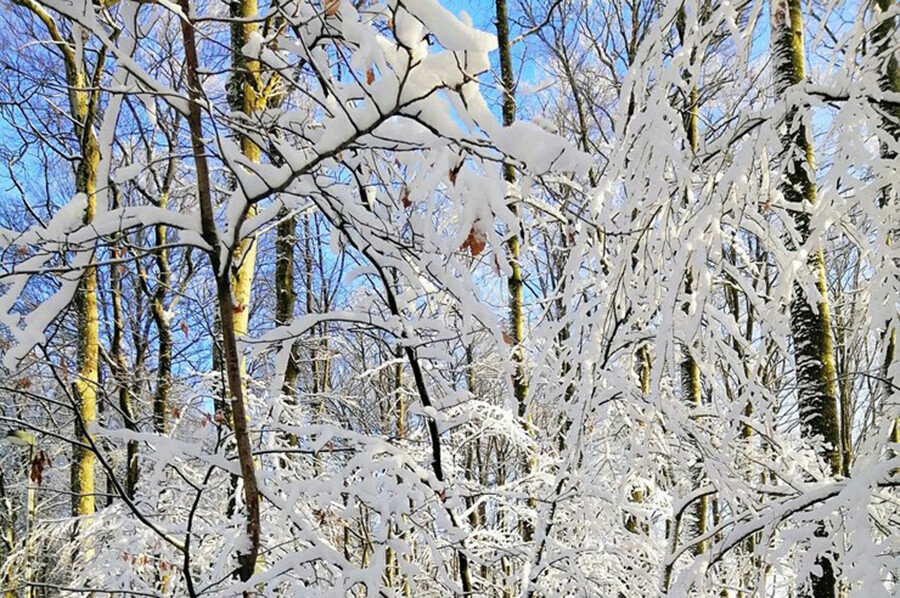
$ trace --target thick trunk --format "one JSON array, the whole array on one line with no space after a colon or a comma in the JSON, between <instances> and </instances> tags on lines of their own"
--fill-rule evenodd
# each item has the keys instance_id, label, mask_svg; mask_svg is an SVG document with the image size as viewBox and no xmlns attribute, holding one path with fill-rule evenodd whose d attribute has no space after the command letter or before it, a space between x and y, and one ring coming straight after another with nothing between
<instances>
[{"instance_id":1,"label":"thick trunk","mask_svg":"<svg viewBox=\"0 0 900 598\"><path fill-rule=\"evenodd\" d=\"M315 312L314 290L313 286L314 258L312 250L312 232L310 224L311 215L306 215L303 222L304 230L304 250L303 257L304 263L305 307L307 315ZM318 354L315 337L317 327L313 326L310 331L311 341L310 348L311 379L313 396L318 398L319 390L319 384L321 377L319 368ZM320 410L324 408L324 404L320 404Z\"/></svg>"},{"instance_id":2,"label":"thick trunk","mask_svg":"<svg viewBox=\"0 0 900 598\"><path fill-rule=\"evenodd\" d=\"M792 325L798 385L798 399L801 417L801 428L806 437L821 437L825 442L821 454L834 473L839 473L841 467L840 440L831 327L828 305L823 252L819 250L813 253L809 262L810 269L815 275L819 296L817 305L813 307L800 286L796 285L791 305ZM794 219L803 244L810 238L810 216L799 203L815 204L816 198L816 186L813 173L815 167L811 140L804 124L791 122L800 117L795 109L788 115L789 131L784 141L787 177L781 189L787 202L798 205L794 209ZM787 88L804 80L804 59L802 14L799 0L783 0L775 5L773 40L773 51L775 55L777 92L782 98Z\"/></svg>"},{"instance_id":3,"label":"thick trunk","mask_svg":"<svg viewBox=\"0 0 900 598\"><path fill-rule=\"evenodd\" d=\"M77 300L78 327L79 335L76 362L77 378L74 384L78 413L76 420L76 438L83 440L89 427L97 420L97 388L99 377L99 333L97 287L97 273L95 267L91 266L86 269L80 284ZM84 516L95 513L95 456L92 451L75 446L74 451L74 468L72 473L73 515ZM88 224L93 220L96 209L96 174L99 161L99 149L93 133L88 129L82 136L83 142L81 163L79 167L76 184L77 192L85 194L87 202L83 223ZM80 97L78 115L87 115L87 97Z\"/></svg>"},{"instance_id":4,"label":"thick trunk","mask_svg":"<svg viewBox=\"0 0 900 598\"><path fill-rule=\"evenodd\" d=\"M80 159L76 172L75 188L77 193L84 195L86 204L82 222L87 225L92 222L96 211L97 170L100 158L97 140L93 130L100 90L99 78L103 71L105 51L100 51L93 80L89 80L85 67L84 47L69 38L65 38L51 15L40 5L32 0L14 0L18 4L31 12L43 23L56 48L62 55L68 91L70 116L74 124L74 132L79 141ZM78 344L75 367L77 378L72 386L76 405L75 438L83 441L89 427L97 420L97 386L99 379L99 333L97 299L97 276L93 256L82 276L75 301L78 324ZM90 515L95 511L94 488L95 456L93 452L74 446L70 483L72 494L72 513L78 516Z\"/></svg>"},{"instance_id":5,"label":"thick trunk","mask_svg":"<svg viewBox=\"0 0 900 598\"><path fill-rule=\"evenodd\" d=\"M874 30L872 36L872 44L882 64L880 87L884 92L895 93L900 92L900 67L896 47L891 41L896 24L894 16L882 21ZM890 368L896 357L896 332L895 323L889 321L887 325L885 355L881 371L882 383L882 401L886 401L893 393L893 383L890 377ZM880 107L883 115L882 127L886 133L892 137L894 141L900 139L900 105L886 103ZM897 161L897 154L886 141L882 141L880 149L881 158L888 163ZM892 194L896 194L896 186L889 186L882 190L880 201L881 207L886 207L892 199ZM895 4L895 0L876 0L877 14L886 12ZM900 417L895 417L891 434L891 442L896 443L900 442ZM888 243L893 242L889 236Z\"/></svg>"},{"instance_id":6,"label":"thick trunk","mask_svg":"<svg viewBox=\"0 0 900 598\"><path fill-rule=\"evenodd\" d=\"M801 430L804 437L822 441L820 455L835 476L840 474L842 463L838 409L835 382L835 372L823 253L821 249L812 254L807 265L815 277L819 296L816 305L812 305L800 284L795 284L791 305L791 326L794 346ZM796 108L788 112L788 130L784 139L785 180L782 186L782 192L788 205L794 204L793 213L801 243L806 243L810 236L810 216L803 203L815 204L816 198L815 165L811 139L804 123L795 121L802 118ZM787 88L802 82L805 76L802 12L800 0L780 0L772 5L772 46L777 97L784 98ZM811 596L818 598L834 598L836 589L835 574L831 561L824 554L815 561L821 570L810 575ZM820 534L828 533L822 527Z\"/></svg>"},{"instance_id":7,"label":"thick trunk","mask_svg":"<svg viewBox=\"0 0 900 598\"><path fill-rule=\"evenodd\" d=\"M900 62L895 42L892 38L896 25L896 17L883 19L874 30L871 37L873 48L877 56L880 72L880 86L883 91L896 93L900 91ZM882 129L896 141L900 136L900 104L885 102L878 108L882 111ZM876 16L886 12L896 4L895 0L876 0ZM886 161L896 160L897 156L896 151L892 150L885 141L881 143L881 156ZM891 189L885 189L881 199L883 204L888 201Z\"/></svg>"},{"instance_id":8,"label":"thick trunk","mask_svg":"<svg viewBox=\"0 0 900 598\"><path fill-rule=\"evenodd\" d=\"M243 56L242 49L258 27L255 20L259 14L257 0L238 0L230 3L230 13L234 20L231 25L232 79L229 83L228 97L232 110L242 112L245 117L252 117L265 108L266 97L262 90L259 61ZM232 287L234 297L235 309L232 315L234 331L238 337L247 333L249 324L251 295L256 262L257 244L255 237L241 240L235 251ZM251 162L258 163L261 159L261 149L250 137L238 131L242 152ZM251 219L256 213L252 206L246 217ZM243 373L243 361L240 366Z\"/></svg>"}]
</instances>

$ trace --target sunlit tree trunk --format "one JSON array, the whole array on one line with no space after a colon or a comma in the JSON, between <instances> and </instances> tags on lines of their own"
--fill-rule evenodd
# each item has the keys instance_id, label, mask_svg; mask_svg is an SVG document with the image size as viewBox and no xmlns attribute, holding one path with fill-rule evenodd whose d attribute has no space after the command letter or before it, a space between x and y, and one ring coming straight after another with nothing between
<instances>
[{"instance_id":1,"label":"sunlit tree trunk","mask_svg":"<svg viewBox=\"0 0 900 598\"><path fill-rule=\"evenodd\" d=\"M515 365L513 380L513 386L519 417L525 419L527 410L528 382L524 366L524 349L522 345L524 338L523 294L523 282L520 259L519 230L513 231L507 243L508 258L512 271L508 279L509 303L508 307L509 333L514 345L513 358ZM501 75L503 86L502 114L504 126L510 126L515 122L516 106L514 91L515 86L508 27L506 0L496 0L497 31L500 54ZM515 181L515 172L512 164L504 163L504 177L511 186ZM517 203L513 201L509 206L511 211L518 216L519 209Z\"/></svg>"},{"instance_id":2,"label":"sunlit tree trunk","mask_svg":"<svg viewBox=\"0 0 900 598\"><path fill-rule=\"evenodd\" d=\"M86 269L81 281L76 301L79 335L76 362L77 377L74 387L79 414L76 426L76 437L83 440L88 429L97 419L97 387L99 379L99 331L96 268L92 265ZM66 72L71 90L72 111L77 123L76 130L81 140L81 157L76 176L76 191L86 196L86 206L83 221L86 225L92 223L96 210L97 173L100 157L96 136L92 130L96 107L96 100L84 90L88 89L88 80L80 56ZM93 451L74 446L75 458L72 477L73 513L80 516L90 515L95 512L95 456Z\"/></svg>"},{"instance_id":3,"label":"sunlit tree trunk","mask_svg":"<svg viewBox=\"0 0 900 598\"><path fill-rule=\"evenodd\" d=\"M528 379L525 366L524 332L525 328L523 294L524 289L520 250L520 230L512 230L507 241L507 257L511 271L507 281L509 297L508 310L508 321L514 371L512 378L514 395L517 407L517 414L527 432L531 433L530 415L528 411ZM504 126L511 126L516 119L515 81L512 61L506 0L496 0L496 23L503 94L502 105L502 121ZM531 540L534 534L534 524L527 518L520 523L523 539L527 542ZM503 165L504 177L511 191L516 179L514 167L508 162ZM534 467L534 455L526 455L523 459L523 475L529 475ZM518 201L514 199L508 203L510 211L515 215L519 215ZM533 510L536 506L536 501L532 496L528 502Z\"/></svg>"},{"instance_id":4,"label":"sunlit tree trunk","mask_svg":"<svg viewBox=\"0 0 900 598\"><path fill-rule=\"evenodd\" d=\"M232 110L243 113L244 118L243 127L251 126L249 121L265 108L267 99L273 88L274 76L264 90L259 61L245 56L242 50L252 35L258 31L258 0L236 0L230 3L231 29L232 78L228 86L228 99ZM232 283L235 307L232 315L235 333L239 337L246 334L249 326L250 306L258 243L254 237L241 240L235 251ZM261 159L261 149L248 135L237 132L242 152L251 162L258 163ZM255 214L255 209L251 207L246 217L251 219Z\"/></svg>"},{"instance_id":5,"label":"sunlit tree trunk","mask_svg":"<svg viewBox=\"0 0 900 598\"><path fill-rule=\"evenodd\" d=\"M819 438L822 442L820 455L835 476L841 473L841 444L835 383L835 372L823 252L820 248L810 256L808 267L815 277L819 296L815 305L811 305L812 297L808 297L800 284L795 284L791 305L791 322L802 434L808 438ZM784 161L786 176L781 192L789 206L793 205L793 213L801 243L806 243L810 235L810 214L802 203L816 204L815 164L812 143L809 132L797 108L792 108L787 115L788 128L784 138ZM772 3L772 47L777 98L784 101L789 87L805 80L805 59L801 0L780 0ZM816 598L833 598L836 586L833 565L828 558L821 556L815 561L822 571L811 574L811 595Z\"/></svg>"},{"instance_id":6,"label":"sunlit tree trunk","mask_svg":"<svg viewBox=\"0 0 900 598\"><path fill-rule=\"evenodd\" d=\"M898 57L896 45L891 41L896 25L895 16L883 20L873 31L872 40L881 71L880 86L883 91L891 93L900 93L900 61ZM896 325L891 320L885 333L886 339L884 357L881 371L882 385L882 400L886 400L894 394L892 380L890 376L890 369L896 357ZM883 114L882 127L895 141L900 140L900 105L886 103L879 107ZM880 147L881 158L886 162L895 162L898 158L897 153L884 140ZM888 11L892 6L896 6L895 0L875 0L876 17ZM896 188L889 186L882 190L880 202L882 208L887 206L896 192ZM891 443L900 443L900 415L894 418L890 437ZM889 236L888 243L892 243L893 239Z\"/></svg>"},{"instance_id":7,"label":"sunlit tree trunk","mask_svg":"<svg viewBox=\"0 0 900 598\"><path fill-rule=\"evenodd\" d=\"M14 0L40 20L63 58L68 92L70 113L79 143L79 158L75 176L75 191L84 197L85 207L82 220L85 225L92 222L96 211L97 171L100 158L99 149L93 127L100 94L99 78L102 73L105 59L105 48L99 51L93 78L89 77L86 70L83 46L63 37L53 17L33 0ZM73 389L76 404L75 435L77 439L84 440L88 427L97 420L97 386L99 379L99 332L97 290L97 274L92 255L90 262L81 279L75 301L77 319L78 341L76 360L76 378ZM95 454L91 451L74 445L71 473L72 513L79 516L89 515L95 512L94 484Z\"/></svg>"},{"instance_id":8,"label":"sunlit tree trunk","mask_svg":"<svg viewBox=\"0 0 900 598\"><path fill-rule=\"evenodd\" d=\"M231 397L230 421L234 428L241 460L252 459L248 434L245 439L247 444L242 450L239 427L246 428L248 422L243 387L237 402L234 383L245 384L245 363L234 345L232 355L229 347L248 332L258 243L255 237L240 239L228 264L229 272L222 272L220 276L231 276L227 283L222 279L216 282L223 336L222 356ZM230 3L231 31L232 78L228 83L228 100L233 111L242 113L243 119L236 132L243 154L250 162L260 163L262 155L261 148L240 129L252 127L251 121L266 107L266 102L277 83L277 76L273 74L265 87L262 80L259 60L244 56L243 49L253 34L259 31L258 19L259 13L257 0L235 0ZM241 555L240 578L245 580L253 573L257 565L259 542L259 501L255 481L251 493L247 487L248 477L252 476L255 466L250 462L242 473L244 480L244 493L248 515L248 528L253 546L249 552ZM257 213L251 204L242 221L252 218Z\"/></svg>"},{"instance_id":9,"label":"sunlit tree trunk","mask_svg":"<svg viewBox=\"0 0 900 598\"><path fill-rule=\"evenodd\" d=\"M680 367L681 371L681 381L683 397L692 408L700 408L702 401L699 366L691 349L693 342L689 339L685 339L684 353ZM684 107L684 125L687 142L692 155L696 154L699 143L698 120L698 90L696 82L692 80L688 97ZM696 538L706 534L708 513L708 496L704 496L698 498L693 508L693 518L691 522L691 532ZM681 4L676 22L680 42L684 47L686 28L685 4ZM694 290L694 274L689 267L685 272L684 283L685 296L690 297ZM694 554L703 554L706 549L706 541L701 541L694 546ZM687 300L682 308L685 313L689 312L690 305ZM685 73L685 77L689 77L689 73ZM694 53L692 49L692 63ZM699 479L695 481L699 484Z\"/></svg>"},{"instance_id":10,"label":"sunlit tree trunk","mask_svg":"<svg viewBox=\"0 0 900 598\"><path fill-rule=\"evenodd\" d=\"M819 436L825 440L822 456L836 474L840 469L840 446L831 327L828 306L823 253L820 249L811 256L809 265L816 278L816 283L820 296L817 305L812 306L800 287L796 287L791 307L798 385L798 391L803 433L809 437ZM802 14L799 0L783 0L775 5L773 47L776 63L776 79L778 95L783 98L787 88L804 80L804 56ZM816 203L815 168L811 138L804 124L791 122L800 117L794 108L788 116L790 131L785 139L785 154L787 177L782 189L785 199L792 204ZM810 234L809 214L798 205L794 214L801 241L806 242Z\"/></svg>"}]
</instances>

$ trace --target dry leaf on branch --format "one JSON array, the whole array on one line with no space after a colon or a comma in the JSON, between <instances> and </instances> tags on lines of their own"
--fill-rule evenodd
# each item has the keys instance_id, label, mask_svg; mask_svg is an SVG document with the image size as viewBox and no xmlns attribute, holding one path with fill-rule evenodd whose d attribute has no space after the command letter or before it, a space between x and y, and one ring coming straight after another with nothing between
<instances>
[{"instance_id":1,"label":"dry leaf on branch","mask_svg":"<svg viewBox=\"0 0 900 598\"><path fill-rule=\"evenodd\" d=\"M402 204L404 208L409 208L412 204L408 187L404 184L401 189L400 194L400 199Z\"/></svg>"},{"instance_id":2,"label":"dry leaf on branch","mask_svg":"<svg viewBox=\"0 0 900 598\"><path fill-rule=\"evenodd\" d=\"M484 233L473 226L470 231L467 237L460 247L461 251L468 249L472 257L476 257L482 253L486 246L487 240Z\"/></svg>"},{"instance_id":3,"label":"dry leaf on branch","mask_svg":"<svg viewBox=\"0 0 900 598\"><path fill-rule=\"evenodd\" d=\"M451 184L456 185L457 177L463 166L465 160L460 160L455 166L450 169L448 174Z\"/></svg>"}]
</instances>

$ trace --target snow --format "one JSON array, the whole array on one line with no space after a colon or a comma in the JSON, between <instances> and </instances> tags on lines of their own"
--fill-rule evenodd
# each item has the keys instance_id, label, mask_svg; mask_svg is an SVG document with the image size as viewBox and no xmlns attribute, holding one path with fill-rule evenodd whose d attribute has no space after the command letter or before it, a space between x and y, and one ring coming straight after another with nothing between
<instances>
[{"instance_id":1,"label":"snow","mask_svg":"<svg viewBox=\"0 0 900 598\"><path fill-rule=\"evenodd\" d=\"M870 7L829 4L807 24L807 82L780 90L772 79L767 23L743 24L765 5L665 3L645 19L634 54L616 20L621 3L576 2L516 44L519 120L500 125L495 36L471 25L489 20L427 0L390 0L376 4L291 2L265 7L241 52L281 75L286 97L255 115L235 114L220 85L231 73L224 5L195 8L204 92L203 129L212 176L217 248L204 242L187 124L172 117L186 109L178 7L122 0L114 7L41 0L91 61L100 42L110 47L94 126L100 150L95 216L86 224L87 196L72 192L67 171L34 202L45 224L13 216L0 233L0 346L8 377L0 401L3 426L32 430L55 464L69 464L73 437L71 393L82 328L74 308L84 272L98 274L103 413L87 427L96 442L98 488L108 473L123 484L127 450L137 446L140 475L132 501L118 497L73 527L67 504L68 467L48 468L34 538L18 534L4 571L53 558L52 585L117 593L189 595L188 580L204 594L446 596L463 593L460 563L468 559L474 593L555 596L720 596L724 585L771 597L796 592L829 554L850 596L890 596L897 591L897 444L888 441L898 414L899 360L885 361L888 335L900 325L897 166L881 149L896 141L885 127L881 67L870 36L880 20ZM233 577L239 555L250 548L241 468L224 406L225 378L211 367L218 309L210 256L224 257L251 236L257 247L248 331L237 339L254 472L261 496L262 557L249 581ZM832 439L810 428L828 397L809 375L835 363L834 383L852 455L847 471L833 472L825 457ZM153 431L152 402L160 383L159 331L148 315L157 290L164 290L163 319L175 328L166 434ZM276 326L276 229L293 217L293 317ZM120 274L125 329L121 339L137 430L126 428L112 332L111 272ZM797 313L821 314L827 300L834 354L824 358ZM813 129L814 164L791 159L784 146L801 121ZM72 137L71 120L33 118L36 146ZM806 167L816 181L817 200L789 203L787 176ZM152 204L169 150L166 133L173 133L176 171L166 209ZM510 240L516 237L524 283L521 324L512 313ZM684 102L694 82L700 87L697 152L687 143ZM2 454L0 464L11 505L24 494L20 461ZM164 289L153 228L164 225L172 281ZM589 123L583 132L563 66L573 66ZM55 101L59 90L41 87L23 106L34 117ZM263 150L259 164L244 156L235 133L242 127ZM24 53L48 51L10 14ZM529 386L521 412L513 381L520 367ZM512 5L514 36L528 31L528 16ZM694 516L703 497L708 499L704 531ZM284 388L291 360L297 369L297 389ZM680 8L686 15L684 38L672 30ZM111 179L123 202L113 209Z\"/></svg>"}]
</instances>

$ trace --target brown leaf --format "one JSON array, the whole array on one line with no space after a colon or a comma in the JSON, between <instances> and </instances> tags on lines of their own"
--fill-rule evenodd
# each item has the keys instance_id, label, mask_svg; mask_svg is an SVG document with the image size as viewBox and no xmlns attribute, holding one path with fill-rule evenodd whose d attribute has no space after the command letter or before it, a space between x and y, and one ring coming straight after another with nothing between
<instances>
[{"instance_id":1,"label":"brown leaf","mask_svg":"<svg viewBox=\"0 0 900 598\"><path fill-rule=\"evenodd\" d=\"M325 0L324 7L326 16L335 16L337 13L340 6L340 0Z\"/></svg>"},{"instance_id":2,"label":"brown leaf","mask_svg":"<svg viewBox=\"0 0 900 598\"><path fill-rule=\"evenodd\" d=\"M463 166L465 160L461 160L458 164L450 169L448 174L450 182L455 186L457 177Z\"/></svg>"},{"instance_id":3,"label":"brown leaf","mask_svg":"<svg viewBox=\"0 0 900 598\"><path fill-rule=\"evenodd\" d=\"M486 237L483 232L482 232L473 226L470 231L466 239L459 248L462 250L468 249L473 258L480 255L486 247Z\"/></svg>"},{"instance_id":4,"label":"brown leaf","mask_svg":"<svg viewBox=\"0 0 900 598\"><path fill-rule=\"evenodd\" d=\"M411 207L412 203L410 199L410 195L408 187L404 183L401 189L400 196L401 202L404 208L408 208Z\"/></svg>"},{"instance_id":5,"label":"brown leaf","mask_svg":"<svg viewBox=\"0 0 900 598\"><path fill-rule=\"evenodd\" d=\"M502 336L505 343L510 346L514 345L515 343L514 339L511 336L504 328L502 331Z\"/></svg>"},{"instance_id":6,"label":"brown leaf","mask_svg":"<svg viewBox=\"0 0 900 598\"><path fill-rule=\"evenodd\" d=\"M186 320L182 320L180 326L181 331L183 332L186 337L189 335L189 329Z\"/></svg>"},{"instance_id":7,"label":"brown leaf","mask_svg":"<svg viewBox=\"0 0 900 598\"><path fill-rule=\"evenodd\" d=\"M236 313L241 313L243 312L245 308L243 304L241 303L236 303L233 307L233 312Z\"/></svg>"},{"instance_id":8,"label":"brown leaf","mask_svg":"<svg viewBox=\"0 0 900 598\"><path fill-rule=\"evenodd\" d=\"M44 470L51 466L51 462L47 454L42 450L32 459L30 470L30 480L38 486L42 485Z\"/></svg>"},{"instance_id":9,"label":"brown leaf","mask_svg":"<svg viewBox=\"0 0 900 598\"><path fill-rule=\"evenodd\" d=\"M26 377L18 379L14 387L19 390L26 390L30 388L32 384L30 378Z\"/></svg>"},{"instance_id":10,"label":"brown leaf","mask_svg":"<svg viewBox=\"0 0 900 598\"><path fill-rule=\"evenodd\" d=\"M372 85L375 81L375 77L374 70L371 68L366 71L366 82L368 85Z\"/></svg>"},{"instance_id":11,"label":"brown leaf","mask_svg":"<svg viewBox=\"0 0 900 598\"><path fill-rule=\"evenodd\" d=\"M174 418L180 418L181 412L180 413L180 408L177 406L173 406L171 410L172 416Z\"/></svg>"}]
</instances>

